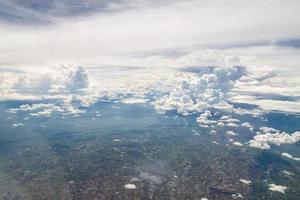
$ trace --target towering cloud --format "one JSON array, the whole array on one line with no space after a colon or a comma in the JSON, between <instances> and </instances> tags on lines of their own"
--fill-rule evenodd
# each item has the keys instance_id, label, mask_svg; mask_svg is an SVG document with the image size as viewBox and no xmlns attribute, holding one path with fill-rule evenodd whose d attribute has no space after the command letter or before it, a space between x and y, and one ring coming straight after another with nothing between
<instances>
[{"instance_id":1,"label":"towering cloud","mask_svg":"<svg viewBox=\"0 0 300 200\"><path fill-rule=\"evenodd\" d=\"M164 96L156 100L154 104L156 109L161 112L170 111L174 110L184 115L190 114L196 112L200 112L207 108L213 107L224 108L231 107L227 104L226 99L227 91L233 87L234 81L238 80L244 75L246 75L246 68L239 66L235 66L233 67L210 67L188 68L185 70L188 71L194 72L196 73L188 77L182 78L178 78L177 84L174 89Z\"/></svg>"},{"instance_id":2,"label":"towering cloud","mask_svg":"<svg viewBox=\"0 0 300 200\"><path fill-rule=\"evenodd\" d=\"M81 89L85 89L89 87L89 84L88 75L84 68L82 67L77 67L74 71L70 71L69 76L69 81L67 87L71 92L75 92Z\"/></svg>"}]
</instances>

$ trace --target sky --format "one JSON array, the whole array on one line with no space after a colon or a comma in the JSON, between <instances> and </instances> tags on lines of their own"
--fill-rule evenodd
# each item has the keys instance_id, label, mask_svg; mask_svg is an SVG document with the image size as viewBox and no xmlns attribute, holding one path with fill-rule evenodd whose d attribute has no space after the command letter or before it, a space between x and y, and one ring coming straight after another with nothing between
<instances>
[{"instance_id":1,"label":"sky","mask_svg":"<svg viewBox=\"0 0 300 200\"><path fill-rule=\"evenodd\" d=\"M57 0L46 1L30 0L3 0L0 4L0 64L5 65L9 64L17 66L21 64L40 65L63 63L112 64L129 64L131 59L137 64L146 58L156 57L167 58L190 53L194 51L206 49L216 49L257 56L268 64L272 64L274 58L278 60L277 65L283 63L281 56L285 53L288 58L287 65L294 66L300 60L294 55L299 53L300 23L299 11L300 2L296 0L268 0L264 1L256 0L251 1L223 0L206 1L202 0L165 0L161 1L139 0L131 0L127 1L119 0L110 1L104 0L79 0L73 1L67 0L63 1ZM159 59L156 63L162 63Z\"/></svg>"}]
</instances>

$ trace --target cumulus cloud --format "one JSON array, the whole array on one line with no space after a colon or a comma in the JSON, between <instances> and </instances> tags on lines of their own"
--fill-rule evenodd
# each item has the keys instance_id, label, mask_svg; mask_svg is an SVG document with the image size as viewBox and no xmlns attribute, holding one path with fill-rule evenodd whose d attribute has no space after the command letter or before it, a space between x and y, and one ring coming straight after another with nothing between
<instances>
[{"instance_id":1,"label":"cumulus cloud","mask_svg":"<svg viewBox=\"0 0 300 200\"><path fill-rule=\"evenodd\" d=\"M210 127L208 126L213 125L217 123L217 121L215 120L209 120L211 119L208 119L212 117L212 113L208 110L207 110L203 113L196 119L200 126L208 128L206 127Z\"/></svg>"},{"instance_id":2,"label":"cumulus cloud","mask_svg":"<svg viewBox=\"0 0 300 200\"><path fill-rule=\"evenodd\" d=\"M226 124L226 126L231 127L238 127L239 125L235 123L229 122L231 123Z\"/></svg>"},{"instance_id":3,"label":"cumulus cloud","mask_svg":"<svg viewBox=\"0 0 300 200\"><path fill-rule=\"evenodd\" d=\"M238 134L232 131L227 131L226 134L230 136L234 136L238 135Z\"/></svg>"},{"instance_id":4,"label":"cumulus cloud","mask_svg":"<svg viewBox=\"0 0 300 200\"><path fill-rule=\"evenodd\" d=\"M30 105L28 104L24 104L20 106L17 108L12 108L8 110L7 111L7 112L12 113L23 112L27 112L29 115L39 117L41 116L48 117L52 116L52 114L57 113L61 113L64 115L76 115L81 114L85 112L85 108L91 105L97 101L97 97L92 96L90 95L86 95L72 94L70 95L60 96L56 99L55 100L56 103L35 103Z\"/></svg>"},{"instance_id":5,"label":"cumulus cloud","mask_svg":"<svg viewBox=\"0 0 300 200\"><path fill-rule=\"evenodd\" d=\"M248 122L245 122L241 124L242 126L248 128L252 133L254 129L252 125Z\"/></svg>"},{"instance_id":6,"label":"cumulus cloud","mask_svg":"<svg viewBox=\"0 0 300 200\"><path fill-rule=\"evenodd\" d=\"M24 66L22 73L9 72L5 71L0 74L0 87L1 99L11 99L26 98L31 99L56 98L59 96L77 95L84 96L84 104L91 104L86 102L99 97L118 98L125 103L133 103L132 99L146 99L146 95L151 95L154 100L152 103L158 112L175 111L183 115L187 115L195 113L201 113L211 108L229 111L241 115L247 114L255 116L262 116L263 110L258 108L250 109L234 108L231 103L235 103L239 96L236 92L236 88L241 86L241 81L244 88L251 90L255 87L270 84L263 80L256 78L261 71L256 71L257 68L242 66L232 66L233 61L227 62L229 60L237 60L241 57L226 55L220 51L212 50L204 50L191 55L179 56L176 63L186 64L191 63L190 67L175 69L139 68L121 67L89 65L86 67L78 67L75 65L62 65L54 67L47 67L42 71L36 70L40 68L29 68L28 72ZM237 119L231 119L227 120L221 119L216 124L222 126L237 127L239 123ZM292 108L288 110L282 109L284 111L295 111L299 102L295 101L282 101L282 105L286 106L292 104ZM206 62L224 64L218 67L214 66L200 66ZM256 104L264 100L253 98L246 103L252 104ZM277 108L276 104L272 104L272 109ZM295 90L291 95L297 93ZM238 93L242 95L244 91ZM280 105L277 109L281 110ZM196 67L199 63L200 67ZM241 97L245 100L245 96ZM194 59L187 59L190 57Z\"/></svg>"},{"instance_id":7,"label":"cumulus cloud","mask_svg":"<svg viewBox=\"0 0 300 200\"><path fill-rule=\"evenodd\" d=\"M285 192L288 188L287 186L278 185L271 183L273 184L269 184L269 189L270 191L279 192L284 194Z\"/></svg>"},{"instance_id":8,"label":"cumulus cloud","mask_svg":"<svg viewBox=\"0 0 300 200\"><path fill-rule=\"evenodd\" d=\"M231 116L228 116L224 115L217 121L225 123L237 123L241 120L237 119L231 118Z\"/></svg>"},{"instance_id":9,"label":"cumulus cloud","mask_svg":"<svg viewBox=\"0 0 300 200\"><path fill-rule=\"evenodd\" d=\"M59 106L57 106L53 104L47 104L41 103L39 104L31 104L33 105L26 104L22 105L18 108L13 108L8 110L8 112L12 113L16 113L20 111L23 112L30 112L28 113L32 116L52 116L50 115L54 112L63 112L63 109Z\"/></svg>"},{"instance_id":10,"label":"cumulus cloud","mask_svg":"<svg viewBox=\"0 0 300 200\"><path fill-rule=\"evenodd\" d=\"M213 107L220 108L231 109L231 106L227 103L225 99L226 93L229 89L233 87L233 82L237 80L242 77L245 73L245 67L235 67L205 67L199 68L198 74L190 77L183 78L179 78L175 87L170 93L162 97L157 99L154 103L155 109L160 112L170 111L174 110L181 114L186 115L196 112L200 112L207 108Z\"/></svg>"},{"instance_id":11,"label":"cumulus cloud","mask_svg":"<svg viewBox=\"0 0 300 200\"><path fill-rule=\"evenodd\" d=\"M276 130L271 128L266 127L262 129L263 133L255 136L254 137L253 139L249 141L249 146L251 147L263 149L270 149L271 147L271 145L275 145L279 146L282 144L293 144L299 141L300 141L300 133L299 131L293 132L295 133L289 134L284 132L280 133L280 132Z\"/></svg>"},{"instance_id":12,"label":"cumulus cloud","mask_svg":"<svg viewBox=\"0 0 300 200\"><path fill-rule=\"evenodd\" d=\"M8 96L11 94L30 95L34 95L38 96L41 95L59 93L59 94L68 93L76 93L84 89L88 89L89 85L89 81L87 71L82 67L77 67L70 65L62 65L53 69L47 68L42 71L29 69L29 71L24 73L4 72L0 73L0 93Z\"/></svg>"},{"instance_id":13,"label":"cumulus cloud","mask_svg":"<svg viewBox=\"0 0 300 200\"><path fill-rule=\"evenodd\" d=\"M57 95L79 94L83 94L87 92L89 88L89 79L87 71L82 67L78 67L70 65L61 65L57 67L52 67L55 69L47 68L42 71L37 71L30 69L26 72L20 74L18 73L6 72L0 73L0 89L1 99L42 99Z\"/></svg>"},{"instance_id":14,"label":"cumulus cloud","mask_svg":"<svg viewBox=\"0 0 300 200\"><path fill-rule=\"evenodd\" d=\"M124 185L125 189L133 190L137 188L135 184L129 183Z\"/></svg>"},{"instance_id":15,"label":"cumulus cloud","mask_svg":"<svg viewBox=\"0 0 300 200\"><path fill-rule=\"evenodd\" d=\"M127 98L129 99L124 99L123 98L122 103L129 104L143 104L147 102L148 100L147 99L133 98Z\"/></svg>"},{"instance_id":16,"label":"cumulus cloud","mask_svg":"<svg viewBox=\"0 0 300 200\"><path fill-rule=\"evenodd\" d=\"M81 89L85 89L89 87L89 82L87 73L83 67L79 67L73 71L70 72L69 77L68 75L69 81L67 87L71 92L75 92Z\"/></svg>"}]
</instances>

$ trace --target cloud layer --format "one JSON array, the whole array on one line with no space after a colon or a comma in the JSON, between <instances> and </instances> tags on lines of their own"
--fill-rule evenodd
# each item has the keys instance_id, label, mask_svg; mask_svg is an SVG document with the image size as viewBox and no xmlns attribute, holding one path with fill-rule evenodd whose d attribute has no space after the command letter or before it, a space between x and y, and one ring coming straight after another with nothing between
<instances>
[{"instance_id":1,"label":"cloud layer","mask_svg":"<svg viewBox=\"0 0 300 200\"><path fill-rule=\"evenodd\" d=\"M221 0L207 1L189 1L163 1L164 3L146 1L119 1L123 4L127 5L131 8L113 13L102 13L78 18L60 19L54 24L43 26L21 26L13 24L0 24L0 58L2 64L21 64L28 63L32 64L47 63L99 63L106 64L109 60L113 62L121 62L129 57L155 54L160 55L194 50L198 48L211 47L218 48L242 46L256 46L262 43L267 44L273 41L284 39L300 38L299 23L299 1L293 0L287 2L282 0L258 1L259 0L245 2ZM76 13L76 3L59 6L62 1L53 1L56 3L48 3L55 5L59 8L57 12L67 12ZM40 13L31 9L19 9L14 13L27 14L28 19L41 18ZM106 1L95 1L96 5L106 7ZM7 9L3 8L0 12L4 16ZM47 5L41 5L35 1L38 5L36 9ZM29 12L34 12L36 16L32 16ZM88 3L94 4L92 1Z\"/></svg>"},{"instance_id":2,"label":"cloud layer","mask_svg":"<svg viewBox=\"0 0 300 200\"><path fill-rule=\"evenodd\" d=\"M190 53L177 57L166 63L174 63L175 68L160 68L143 66L139 67L91 65L80 67L76 65L57 65L49 66L45 65L38 67L23 67L16 71L3 69L0 75L0 91L2 99L15 99L58 98L70 94L78 94L82 96L98 97L118 98L125 102L137 102L131 100L136 98L140 102L148 102L146 96L152 96L154 106L158 112L175 111L184 115L203 112L209 108L233 111L240 114L260 115L261 111L259 109L268 111L272 110L297 113L299 109L300 98L299 94L300 90L296 79L281 77L282 70L276 70L272 67L244 65L243 56L239 56L222 51L207 49ZM245 103L257 105L257 109L249 109L233 108L232 103ZM235 121L228 125L235 125ZM39 71L40 67L45 69Z\"/></svg>"}]
</instances>

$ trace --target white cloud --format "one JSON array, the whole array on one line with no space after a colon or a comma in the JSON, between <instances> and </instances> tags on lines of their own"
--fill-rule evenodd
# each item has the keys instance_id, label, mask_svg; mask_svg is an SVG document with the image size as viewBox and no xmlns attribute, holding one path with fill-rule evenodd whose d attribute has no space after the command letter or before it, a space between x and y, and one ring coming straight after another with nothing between
<instances>
[{"instance_id":1,"label":"white cloud","mask_svg":"<svg viewBox=\"0 0 300 200\"><path fill-rule=\"evenodd\" d=\"M67 87L70 91L75 92L76 92L81 89L85 89L89 87L89 82L87 73L83 67L78 67L75 71L71 71L68 77L69 77L69 81Z\"/></svg>"},{"instance_id":2,"label":"white cloud","mask_svg":"<svg viewBox=\"0 0 300 200\"><path fill-rule=\"evenodd\" d=\"M114 58L119 62L121 56L141 53L157 52L167 50L178 49L182 50L195 48L195 46L220 46L257 43L285 38L296 38L300 36L299 25L299 1L269 0L263 2L258 0L244 2L220 0L208 1L202 0L198 1L190 0L188 1L170 1L160 6L144 6L133 9L126 9L115 13L106 12L85 17L61 20L57 20L54 24L35 27L30 26L26 27L0 24L1 45L0 52L6 52L0 55L0 61L7 63L17 62L22 63L51 63L55 62L64 63L80 63L85 62L103 63L109 59ZM240 59L230 58L228 62L238 63Z\"/></svg>"},{"instance_id":3,"label":"white cloud","mask_svg":"<svg viewBox=\"0 0 300 200\"><path fill-rule=\"evenodd\" d=\"M231 127L238 127L239 125L235 123L229 122L231 123L226 124L226 126Z\"/></svg>"},{"instance_id":4,"label":"white cloud","mask_svg":"<svg viewBox=\"0 0 300 200\"><path fill-rule=\"evenodd\" d=\"M253 182L251 180L241 179L239 179L239 181L247 185L249 185Z\"/></svg>"},{"instance_id":5,"label":"white cloud","mask_svg":"<svg viewBox=\"0 0 300 200\"><path fill-rule=\"evenodd\" d=\"M296 161L300 161L300 158L292 156L291 154L285 152L284 151L281 155L285 157Z\"/></svg>"},{"instance_id":6,"label":"white cloud","mask_svg":"<svg viewBox=\"0 0 300 200\"><path fill-rule=\"evenodd\" d=\"M276 111L292 113L300 113L300 103L299 99L298 101L291 100L291 101L278 100L270 99L259 99L254 96L236 96L232 98L231 97L232 102L238 103L242 103L251 104L259 106L260 109L264 111ZM280 90L277 92L280 93Z\"/></svg>"},{"instance_id":7,"label":"white cloud","mask_svg":"<svg viewBox=\"0 0 300 200\"><path fill-rule=\"evenodd\" d=\"M264 134L269 133L279 133L280 131L276 129L269 127L261 127L258 129L264 133Z\"/></svg>"},{"instance_id":8,"label":"white cloud","mask_svg":"<svg viewBox=\"0 0 300 200\"><path fill-rule=\"evenodd\" d=\"M236 123L240 121L239 119L230 118L232 117L230 116L223 115L218 121L225 123Z\"/></svg>"},{"instance_id":9,"label":"white cloud","mask_svg":"<svg viewBox=\"0 0 300 200\"><path fill-rule=\"evenodd\" d=\"M30 112L29 114L32 116L52 116L50 115L54 112L63 112L63 109L59 106L52 104L47 104L42 103L38 104L31 104L33 105L26 104L22 105L18 108L14 108L10 109L9 110L10 113L14 113L19 111L26 112Z\"/></svg>"},{"instance_id":10,"label":"white cloud","mask_svg":"<svg viewBox=\"0 0 300 200\"><path fill-rule=\"evenodd\" d=\"M24 126L23 125L23 123L15 123L11 125L14 127Z\"/></svg>"},{"instance_id":11,"label":"white cloud","mask_svg":"<svg viewBox=\"0 0 300 200\"><path fill-rule=\"evenodd\" d=\"M270 184L269 185L269 190L276 192L279 192L284 194L285 192L288 188L288 187L280 185Z\"/></svg>"},{"instance_id":12,"label":"white cloud","mask_svg":"<svg viewBox=\"0 0 300 200\"><path fill-rule=\"evenodd\" d=\"M289 171L283 170L283 173L286 175L290 176L294 176L295 174Z\"/></svg>"},{"instance_id":13,"label":"white cloud","mask_svg":"<svg viewBox=\"0 0 300 200\"><path fill-rule=\"evenodd\" d=\"M245 72L245 68L241 67L203 67L203 68L196 69L200 72L196 75L191 75L190 77L180 78L175 86L175 88L166 95L162 97L157 99L154 103L155 109L160 112L170 111L174 110L181 114L186 115L196 112L200 112L207 108L214 107L220 108L231 109L231 106L227 104L226 100L226 94L229 89L233 87L233 82L237 80L243 76Z\"/></svg>"},{"instance_id":14,"label":"white cloud","mask_svg":"<svg viewBox=\"0 0 300 200\"><path fill-rule=\"evenodd\" d=\"M212 113L208 110L207 110L204 112L196 119L200 126L205 127L210 127L208 126L213 125L217 123L217 121L215 120L209 120L211 119L208 119L212 117Z\"/></svg>"},{"instance_id":15,"label":"white cloud","mask_svg":"<svg viewBox=\"0 0 300 200\"><path fill-rule=\"evenodd\" d=\"M232 198L237 199L244 199L244 197L239 193L235 194L232 194L232 196L231 194Z\"/></svg>"},{"instance_id":16,"label":"white cloud","mask_svg":"<svg viewBox=\"0 0 300 200\"><path fill-rule=\"evenodd\" d=\"M24 97L29 96L33 96L42 98L42 95L53 94L77 93L83 90L87 90L89 86L89 81L87 73L85 69L81 67L77 67L69 65L61 65L61 66L50 68L45 66L45 70L39 70L39 68L30 69L30 67L27 72L21 73L8 73L6 72L0 73L0 93L2 93L1 99L10 98L11 95L14 99L17 96Z\"/></svg>"},{"instance_id":17,"label":"white cloud","mask_svg":"<svg viewBox=\"0 0 300 200\"><path fill-rule=\"evenodd\" d=\"M23 112L27 112L32 116L38 116L36 117L42 116L49 117L54 113L61 113L64 115L76 115L81 114L85 112L84 108L89 106L96 102L97 98L92 96L85 96L76 94L72 94L70 95L66 95L58 97L55 98L56 102L55 104L51 103L40 103L30 104L32 105L26 104L22 105L17 108L12 108L8 110L6 110L10 113L16 113L20 111Z\"/></svg>"},{"instance_id":18,"label":"white cloud","mask_svg":"<svg viewBox=\"0 0 300 200\"><path fill-rule=\"evenodd\" d=\"M32 111L44 109L50 109L54 110L61 111L60 108L61 107L56 106L53 104L47 104L42 103L38 104L31 104L33 105L25 104L20 106L19 109L20 111L24 111L24 112L28 111Z\"/></svg>"},{"instance_id":19,"label":"white cloud","mask_svg":"<svg viewBox=\"0 0 300 200\"><path fill-rule=\"evenodd\" d=\"M236 141L232 143L233 145L238 146L243 146L243 144L239 142Z\"/></svg>"},{"instance_id":20,"label":"white cloud","mask_svg":"<svg viewBox=\"0 0 300 200\"><path fill-rule=\"evenodd\" d=\"M123 98L122 103L129 104L143 104L147 102L148 100L147 99L133 98L127 98L129 99L124 99Z\"/></svg>"},{"instance_id":21,"label":"white cloud","mask_svg":"<svg viewBox=\"0 0 300 200\"><path fill-rule=\"evenodd\" d=\"M226 134L230 136L234 136L238 135L238 134L232 131L227 131Z\"/></svg>"},{"instance_id":22,"label":"white cloud","mask_svg":"<svg viewBox=\"0 0 300 200\"><path fill-rule=\"evenodd\" d=\"M224 126L226 125L222 122L219 122L218 121L217 126Z\"/></svg>"},{"instance_id":23,"label":"white cloud","mask_svg":"<svg viewBox=\"0 0 300 200\"><path fill-rule=\"evenodd\" d=\"M119 99L126 103L130 102L133 99L146 99L146 95L152 95L154 99L152 103L157 111L162 112L174 110L181 114L186 115L203 112L203 111L211 108L228 111L241 115L248 114L255 116L260 116L263 112L273 109L289 112L297 112L299 101L280 101L272 99L272 96L267 99L258 99L250 95L248 99L243 95L236 95L245 92L245 87L250 91L258 86L260 91L264 90L269 91L270 87L260 87L270 85L268 80L262 80L256 75L265 70L270 70L272 75L272 69L256 70L262 67L234 67L229 64L236 60L243 58L225 54L224 51L216 50L202 50L182 56L176 57L175 62L179 65L184 64L201 65L201 63L218 63L223 65L219 67L205 67L181 68L179 72L174 69L140 68L121 67L90 65L84 68L70 65L65 65L54 67L45 66L45 71L35 67L31 68L23 67L24 73L17 74L10 72L0 73L0 87L1 99L61 99L65 98L74 105L80 105L87 106L104 97L111 99ZM242 102L252 104L261 105L261 108L251 109L233 108L229 102ZM222 119L217 122L217 125L225 125L231 127L235 127L239 126L237 119ZM283 88L280 84L274 91L280 93L290 86ZM286 95L293 95L297 94L297 90L290 90ZM244 90L238 92L236 89L241 86L240 82L242 82ZM215 124L214 120L201 122ZM260 103L264 101L267 106L264 106Z\"/></svg>"},{"instance_id":24,"label":"white cloud","mask_svg":"<svg viewBox=\"0 0 300 200\"><path fill-rule=\"evenodd\" d=\"M263 110L259 109L254 109L250 110L239 108L234 108L233 111L233 113L240 115L251 115L255 117L258 117L262 115L263 114Z\"/></svg>"},{"instance_id":25,"label":"white cloud","mask_svg":"<svg viewBox=\"0 0 300 200\"><path fill-rule=\"evenodd\" d=\"M127 189L132 190L137 188L135 184L131 184L129 183L124 185L125 189Z\"/></svg>"},{"instance_id":26,"label":"white cloud","mask_svg":"<svg viewBox=\"0 0 300 200\"><path fill-rule=\"evenodd\" d=\"M248 122L244 122L243 124L242 122L242 126L248 128L252 133L254 129L252 125Z\"/></svg>"},{"instance_id":27,"label":"white cloud","mask_svg":"<svg viewBox=\"0 0 300 200\"><path fill-rule=\"evenodd\" d=\"M300 133L299 131L293 132L295 133L290 134L283 132L282 133L276 132L274 134L274 130L270 130L270 132L265 132L262 134L254 136L254 138L253 139L249 141L249 146L251 147L263 149L270 149L271 146L269 145L275 145L279 146L282 144L293 144L299 141L300 139Z\"/></svg>"}]
</instances>

